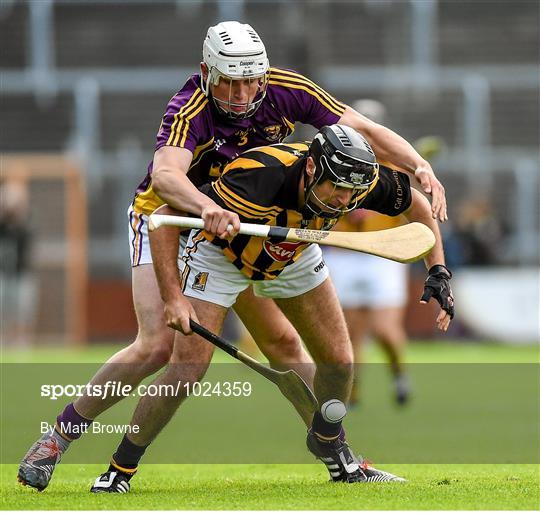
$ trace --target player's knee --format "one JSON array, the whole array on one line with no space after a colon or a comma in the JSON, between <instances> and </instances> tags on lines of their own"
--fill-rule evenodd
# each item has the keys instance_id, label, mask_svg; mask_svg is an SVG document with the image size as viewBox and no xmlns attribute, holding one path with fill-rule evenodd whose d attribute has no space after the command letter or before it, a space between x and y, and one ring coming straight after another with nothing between
<instances>
[{"instance_id":1,"label":"player's knee","mask_svg":"<svg viewBox=\"0 0 540 513\"><path fill-rule=\"evenodd\" d=\"M354 374L354 365L350 362L342 362L326 363L317 365L317 373L321 376L324 381L335 384L340 383L346 383L352 381Z\"/></svg>"},{"instance_id":2,"label":"player's knee","mask_svg":"<svg viewBox=\"0 0 540 513\"><path fill-rule=\"evenodd\" d=\"M172 353L174 337L173 336L160 336L143 339L139 337L133 345L133 352L136 358L139 362L160 367L168 363Z\"/></svg>"},{"instance_id":3,"label":"player's knee","mask_svg":"<svg viewBox=\"0 0 540 513\"><path fill-rule=\"evenodd\" d=\"M294 330L290 330L285 332L279 337L274 346L278 350L282 353L284 357L291 361L296 361L298 362L302 360L303 353L305 352L299 334Z\"/></svg>"},{"instance_id":4,"label":"player's knee","mask_svg":"<svg viewBox=\"0 0 540 513\"><path fill-rule=\"evenodd\" d=\"M329 375L329 379L339 380L341 382L352 379L354 371L354 360L352 350L348 347L343 347L341 351L334 351L332 354L328 355L324 362L317 363L318 372Z\"/></svg>"},{"instance_id":5,"label":"player's knee","mask_svg":"<svg viewBox=\"0 0 540 513\"><path fill-rule=\"evenodd\" d=\"M295 330L287 330L278 335L266 338L266 339L256 341L260 349L271 361L274 360L280 362L302 362L305 351L303 348L300 337Z\"/></svg>"},{"instance_id":6,"label":"player's knee","mask_svg":"<svg viewBox=\"0 0 540 513\"><path fill-rule=\"evenodd\" d=\"M167 367L164 378L167 383L176 383L180 382L185 389L191 389L192 385L200 381L204 376L208 367L207 363L178 362L172 358Z\"/></svg>"},{"instance_id":7,"label":"player's knee","mask_svg":"<svg viewBox=\"0 0 540 513\"><path fill-rule=\"evenodd\" d=\"M157 365L163 366L163 365L167 364L171 356L172 352L172 345L162 344L155 347L152 347L149 353L149 361Z\"/></svg>"}]
</instances>

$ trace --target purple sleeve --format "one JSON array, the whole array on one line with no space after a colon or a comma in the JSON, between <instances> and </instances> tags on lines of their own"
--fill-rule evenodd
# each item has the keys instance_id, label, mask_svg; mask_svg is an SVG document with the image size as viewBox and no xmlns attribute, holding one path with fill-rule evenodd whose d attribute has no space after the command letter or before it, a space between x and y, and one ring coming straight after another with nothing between
<instances>
[{"instance_id":1,"label":"purple sleeve","mask_svg":"<svg viewBox=\"0 0 540 513\"><path fill-rule=\"evenodd\" d=\"M174 146L184 148L194 152L197 145L202 141L208 139L205 128L203 114L209 101L197 85L196 79L192 77L187 82L181 90L171 98L168 104L157 135L155 149L156 150L164 146Z\"/></svg>"},{"instance_id":2,"label":"purple sleeve","mask_svg":"<svg viewBox=\"0 0 540 513\"><path fill-rule=\"evenodd\" d=\"M271 68L269 80L269 92L289 121L294 122L298 121L302 123L311 125L318 129L326 125L333 124L339 120L345 111L345 105L337 100L315 83L295 71L276 68Z\"/></svg>"}]
</instances>

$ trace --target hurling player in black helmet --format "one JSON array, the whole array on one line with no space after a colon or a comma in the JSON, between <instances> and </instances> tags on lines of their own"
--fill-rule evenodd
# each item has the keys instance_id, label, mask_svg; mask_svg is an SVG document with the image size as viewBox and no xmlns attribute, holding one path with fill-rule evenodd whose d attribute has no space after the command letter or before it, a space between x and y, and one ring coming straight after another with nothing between
<instances>
[{"instance_id":1,"label":"hurling player in black helmet","mask_svg":"<svg viewBox=\"0 0 540 513\"><path fill-rule=\"evenodd\" d=\"M313 139L309 154L313 161L315 167L313 175L305 177L305 208L314 215L327 218L336 218L356 208L378 179L379 167L372 148L362 135L355 130L345 125L334 124L322 128Z\"/></svg>"}]
</instances>

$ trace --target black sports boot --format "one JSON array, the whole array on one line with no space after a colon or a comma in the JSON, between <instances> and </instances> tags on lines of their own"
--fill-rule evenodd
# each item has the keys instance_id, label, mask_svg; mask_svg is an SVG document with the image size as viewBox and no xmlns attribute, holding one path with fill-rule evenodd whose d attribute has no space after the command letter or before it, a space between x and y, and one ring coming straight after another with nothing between
<instances>
[{"instance_id":1,"label":"black sports boot","mask_svg":"<svg viewBox=\"0 0 540 513\"><path fill-rule=\"evenodd\" d=\"M307 446L311 453L313 454L325 464L330 474L332 481L349 483L364 482L404 481L406 480L390 473L378 470L372 467L360 457L360 461L354 454L345 440L338 438L328 442L321 440L309 429L307 439Z\"/></svg>"},{"instance_id":2,"label":"black sports boot","mask_svg":"<svg viewBox=\"0 0 540 513\"><path fill-rule=\"evenodd\" d=\"M90 490L93 493L128 493L130 489L129 479L131 476L118 471L108 471L98 476Z\"/></svg>"}]
</instances>

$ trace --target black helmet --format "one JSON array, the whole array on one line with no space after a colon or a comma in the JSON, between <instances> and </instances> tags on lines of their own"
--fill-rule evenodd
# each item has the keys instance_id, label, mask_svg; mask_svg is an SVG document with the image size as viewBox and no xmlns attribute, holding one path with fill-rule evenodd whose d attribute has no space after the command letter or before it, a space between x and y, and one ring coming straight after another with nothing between
<instances>
[{"instance_id":1,"label":"black helmet","mask_svg":"<svg viewBox=\"0 0 540 513\"><path fill-rule=\"evenodd\" d=\"M335 217L356 207L356 201L346 210L337 210L327 206L330 211L336 210L330 215L326 212L322 212L320 207L315 207L310 199L314 186L328 179L337 187L342 187L356 190L353 199L366 190L378 179L378 166L375 155L370 145L362 135L352 128L344 125L335 124L322 128L315 136L310 147L309 155L313 158L315 165L315 172L313 181L305 187L306 206L315 214L325 217ZM316 198L320 204L322 202Z\"/></svg>"}]
</instances>

